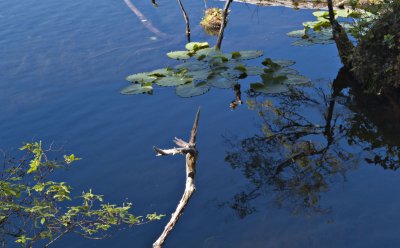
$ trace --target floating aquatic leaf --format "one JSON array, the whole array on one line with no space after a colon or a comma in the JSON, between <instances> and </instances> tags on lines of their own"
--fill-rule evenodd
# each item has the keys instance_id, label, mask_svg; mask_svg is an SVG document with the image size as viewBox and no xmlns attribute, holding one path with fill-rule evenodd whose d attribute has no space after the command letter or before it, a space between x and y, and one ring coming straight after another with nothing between
<instances>
[{"instance_id":1,"label":"floating aquatic leaf","mask_svg":"<svg viewBox=\"0 0 400 248\"><path fill-rule=\"evenodd\" d=\"M246 67L245 68L245 73L249 76L258 76L264 73L264 69L263 67L253 66L248 66Z\"/></svg>"},{"instance_id":2,"label":"floating aquatic leaf","mask_svg":"<svg viewBox=\"0 0 400 248\"><path fill-rule=\"evenodd\" d=\"M153 71L147 74L150 76L159 77L163 77L172 75L174 72L174 70L172 68L168 67L166 68L158 69Z\"/></svg>"},{"instance_id":3,"label":"floating aquatic leaf","mask_svg":"<svg viewBox=\"0 0 400 248\"><path fill-rule=\"evenodd\" d=\"M167 52L167 56L170 58L180 60L185 60L190 58L190 53L187 51L173 51L168 53Z\"/></svg>"},{"instance_id":4,"label":"floating aquatic leaf","mask_svg":"<svg viewBox=\"0 0 400 248\"><path fill-rule=\"evenodd\" d=\"M137 94L150 93L152 92L152 88L151 84L153 83L149 83L144 85L138 84L132 84L125 88L121 90L121 94Z\"/></svg>"},{"instance_id":5,"label":"floating aquatic leaf","mask_svg":"<svg viewBox=\"0 0 400 248\"><path fill-rule=\"evenodd\" d=\"M192 61L188 62L185 62L174 67L177 69L187 69L188 71L192 71L203 70L209 68L209 65L203 62L197 61Z\"/></svg>"},{"instance_id":6,"label":"floating aquatic leaf","mask_svg":"<svg viewBox=\"0 0 400 248\"><path fill-rule=\"evenodd\" d=\"M325 17L329 18L329 12L325 11L317 11L313 12L313 15L317 17Z\"/></svg>"},{"instance_id":7,"label":"floating aquatic leaf","mask_svg":"<svg viewBox=\"0 0 400 248\"><path fill-rule=\"evenodd\" d=\"M229 73L222 74L224 73L217 75L211 77L208 81L208 83L217 88L219 88L224 89L231 88L233 85L238 83L238 77L237 77L227 74Z\"/></svg>"},{"instance_id":8,"label":"floating aquatic leaf","mask_svg":"<svg viewBox=\"0 0 400 248\"><path fill-rule=\"evenodd\" d=\"M197 84L197 85L192 82L193 83L190 83L182 85L176 87L176 93L178 96L186 98L201 95L209 91L210 90L210 86L206 84Z\"/></svg>"},{"instance_id":9,"label":"floating aquatic leaf","mask_svg":"<svg viewBox=\"0 0 400 248\"><path fill-rule=\"evenodd\" d=\"M301 29L303 30L295 30L287 33L286 35L293 38L303 38L306 34L306 33L305 29Z\"/></svg>"},{"instance_id":10,"label":"floating aquatic leaf","mask_svg":"<svg viewBox=\"0 0 400 248\"><path fill-rule=\"evenodd\" d=\"M248 60L257 58L262 56L263 55L263 51L259 50L247 50L243 51L235 52L230 53L232 54L232 58L240 60Z\"/></svg>"},{"instance_id":11,"label":"floating aquatic leaf","mask_svg":"<svg viewBox=\"0 0 400 248\"><path fill-rule=\"evenodd\" d=\"M291 85L304 84L309 83L310 81L307 77L300 75L288 74L290 75L286 75L287 79L284 82L284 83L289 85L290 83Z\"/></svg>"},{"instance_id":12,"label":"floating aquatic leaf","mask_svg":"<svg viewBox=\"0 0 400 248\"><path fill-rule=\"evenodd\" d=\"M189 42L191 43L187 43L185 47L186 47L187 50L192 50L196 51L201 49L208 48L209 46L208 42Z\"/></svg>"},{"instance_id":13,"label":"floating aquatic leaf","mask_svg":"<svg viewBox=\"0 0 400 248\"><path fill-rule=\"evenodd\" d=\"M200 81L204 81L208 78L211 73L209 69L208 71L207 69L205 70L199 70L193 71L189 71L184 75L191 77L193 81L199 82Z\"/></svg>"},{"instance_id":14,"label":"floating aquatic leaf","mask_svg":"<svg viewBox=\"0 0 400 248\"><path fill-rule=\"evenodd\" d=\"M158 78L154 76L151 76L147 73L136 73L138 74L134 74L127 77L126 80L131 82L142 83L142 84L147 83L153 82L153 81Z\"/></svg>"},{"instance_id":15,"label":"floating aquatic leaf","mask_svg":"<svg viewBox=\"0 0 400 248\"><path fill-rule=\"evenodd\" d=\"M297 75L300 73L296 70L291 68L283 67L273 72L273 76L280 76L293 75Z\"/></svg>"},{"instance_id":16,"label":"floating aquatic leaf","mask_svg":"<svg viewBox=\"0 0 400 248\"><path fill-rule=\"evenodd\" d=\"M160 78L154 82L160 86L176 86L184 84L192 81L192 79L188 77L178 75L174 75L172 76L168 76Z\"/></svg>"},{"instance_id":17,"label":"floating aquatic leaf","mask_svg":"<svg viewBox=\"0 0 400 248\"><path fill-rule=\"evenodd\" d=\"M282 67L288 67L293 65L297 62L290 60L285 60L275 59L272 61Z\"/></svg>"},{"instance_id":18,"label":"floating aquatic leaf","mask_svg":"<svg viewBox=\"0 0 400 248\"><path fill-rule=\"evenodd\" d=\"M289 90L288 86L285 85L281 83L270 83L266 84L262 83L252 83L250 86L250 87L253 91L262 93L267 94L276 94L285 92Z\"/></svg>"}]
</instances>

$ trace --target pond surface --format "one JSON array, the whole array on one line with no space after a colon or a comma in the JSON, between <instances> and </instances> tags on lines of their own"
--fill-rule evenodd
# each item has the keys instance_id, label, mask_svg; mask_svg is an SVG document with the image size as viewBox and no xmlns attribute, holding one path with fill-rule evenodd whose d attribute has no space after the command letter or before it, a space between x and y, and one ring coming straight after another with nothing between
<instances>
[{"instance_id":1,"label":"pond surface","mask_svg":"<svg viewBox=\"0 0 400 248\"><path fill-rule=\"evenodd\" d=\"M295 70L311 79L312 84L282 95L267 96L248 93L250 78L242 83L242 99L244 103L233 111L228 107L235 95L232 89L213 89L206 94L191 98L178 98L173 87L155 87L152 95L122 95L118 92L128 84L124 79L127 75L178 64L164 56L169 51L182 50L186 42L184 22L177 2L164 0L154 9L150 1L134 1L135 6L167 37L157 37L146 29L123 1L98 0L40 1L0 1L0 149L8 151L18 148L24 141L39 140L61 146L83 158L70 169L55 175L71 184L77 193L90 188L105 195L106 200L112 202L132 201L137 215L155 211L169 215L174 209L184 189L184 157L155 157L152 146L171 147L173 137L187 138L198 106L202 108L198 138L199 160L196 181L197 190L180 221L167 240L166 247L397 247L400 240L400 198L396 197L400 183L397 169L399 165L399 117L377 103L366 100L354 90L341 85L349 80L339 70L341 65L334 45L302 47L290 46L292 39L286 36L287 32L301 28L301 23L313 18L312 11L275 7L257 7L240 3L233 4L222 50L231 51L255 49L264 51L266 57L295 60ZM61 239L54 247L150 247L161 232L168 218L164 220L115 233L111 238L99 241L88 240L72 235ZM199 26L204 6L202 0L185 3L192 25L192 40L215 44L215 38L206 35ZM221 2L208 2L213 6L222 6ZM261 58L250 63L261 63Z\"/></svg>"}]
</instances>

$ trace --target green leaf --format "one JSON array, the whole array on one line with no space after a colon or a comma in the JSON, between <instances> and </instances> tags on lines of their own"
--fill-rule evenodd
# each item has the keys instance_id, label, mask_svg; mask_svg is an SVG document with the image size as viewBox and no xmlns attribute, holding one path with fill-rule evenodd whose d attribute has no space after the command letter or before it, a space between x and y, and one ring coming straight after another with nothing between
<instances>
[{"instance_id":1,"label":"green leaf","mask_svg":"<svg viewBox=\"0 0 400 248\"><path fill-rule=\"evenodd\" d=\"M267 84L261 83L252 83L250 86L250 87L253 91L262 93L267 94L276 94L285 92L289 90L289 88L285 85L281 83L271 83Z\"/></svg>"},{"instance_id":2,"label":"green leaf","mask_svg":"<svg viewBox=\"0 0 400 248\"><path fill-rule=\"evenodd\" d=\"M209 46L208 42L189 42L191 43L187 43L186 46L185 46L187 50L195 50L193 51L202 50L200 49L208 48Z\"/></svg>"},{"instance_id":3,"label":"green leaf","mask_svg":"<svg viewBox=\"0 0 400 248\"><path fill-rule=\"evenodd\" d=\"M141 84L148 83L153 82L153 81L158 78L154 76L151 76L147 73L136 73L138 74L134 74L127 77L126 80L135 83L143 83Z\"/></svg>"},{"instance_id":4,"label":"green leaf","mask_svg":"<svg viewBox=\"0 0 400 248\"><path fill-rule=\"evenodd\" d=\"M172 68L168 67L166 68L164 68L158 69L148 73L148 76L155 77L164 77L170 75L171 75L175 72L174 71Z\"/></svg>"},{"instance_id":5,"label":"green leaf","mask_svg":"<svg viewBox=\"0 0 400 248\"><path fill-rule=\"evenodd\" d=\"M288 67L293 65L297 62L290 60L285 60L275 59L272 61L276 64L277 64L282 67Z\"/></svg>"},{"instance_id":6,"label":"green leaf","mask_svg":"<svg viewBox=\"0 0 400 248\"><path fill-rule=\"evenodd\" d=\"M286 84L290 84L294 85L303 84L309 83L310 81L307 77L300 75L296 75L290 74L292 75L286 75L287 79L283 82Z\"/></svg>"},{"instance_id":7,"label":"green leaf","mask_svg":"<svg viewBox=\"0 0 400 248\"><path fill-rule=\"evenodd\" d=\"M247 66L246 68L245 66L245 71L248 76L258 76L264 73L264 69L263 67L253 66Z\"/></svg>"},{"instance_id":8,"label":"green leaf","mask_svg":"<svg viewBox=\"0 0 400 248\"><path fill-rule=\"evenodd\" d=\"M233 52L232 54L232 58L242 60L248 60L257 58L262 56L263 55L263 51L259 50L244 50L246 51ZM235 53L239 53L240 55L239 57L235 58L233 57Z\"/></svg>"},{"instance_id":9,"label":"green leaf","mask_svg":"<svg viewBox=\"0 0 400 248\"><path fill-rule=\"evenodd\" d=\"M232 53L232 58L235 59L237 59L241 57L241 54L238 52L232 52L231 55Z\"/></svg>"},{"instance_id":10,"label":"green leaf","mask_svg":"<svg viewBox=\"0 0 400 248\"><path fill-rule=\"evenodd\" d=\"M41 224L43 225L45 222L45 218L42 217L40 221Z\"/></svg>"},{"instance_id":11,"label":"green leaf","mask_svg":"<svg viewBox=\"0 0 400 248\"><path fill-rule=\"evenodd\" d=\"M148 93L151 94L153 89L150 82L150 84L146 84L142 86L141 84L133 84L121 90L121 94L125 94L129 95L138 94Z\"/></svg>"},{"instance_id":12,"label":"green leaf","mask_svg":"<svg viewBox=\"0 0 400 248\"><path fill-rule=\"evenodd\" d=\"M293 38L303 38L306 34L306 33L305 29L301 29L303 30L295 30L287 33L286 35Z\"/></svg>"},{"instance_id":13,"label":"green leaf","mask_svg":"<svg viewBox=\"0 0 400 248\"><path fill-rule=\"evenodd\" d=\"M155 81L156 84L160 86L176 86L184 84L192 81L192 79L188 77L184 76L177 75L173 75L173 76L162 77Z\"/></svg>"},{"instance_id":14,"label":"green leaf","mask_svg":"<svg viewBox=\"0 0 400 248\"><path fill-rule=\"evenodd\" d=\"M186 60L190 58L189 52L187 51L173 51L168 53L167 52L167 56L170 58L178 60Z\"/></svg>"},{"instance_id":15,"label":"green leaf","mask_svg":"<svg viewBox=\"0 0 400 248\"><path fill-rule=\"evenodd\" d=\"M231 88L233 85L238 83L238 78L227 73L222 73L224 74L218 74L210 78L208 81L213 87L224 89Z\"/></svg>"},{"instance_id":16,"label":"green leaf","mask_svg":"<svg viewBox=\"0 0 400 248\"><path fill-rule=\"evenodd\" d=\"M176 87L176 93L178 96L186 98L191 97L198 96L204 94L210 90L210 86L207 84L199 84L195 85L192 81L192 83L190 83L182 85Z\"/></svg>"},{"instance_id":17,"label":"green leaf","mask_svg":"<svg viewBox=\"0 0 400 248\"><path fill-rule=\"evenodd\" d=\"M193 71L189 71L184 75L191 77L193 81L206 81L209 76L211 72L209 69L207 70L201 70Z\"/></svg>"},{"instance_id":18,"label":"green leaf","mask_svg":"<svg viewBox=\"0 0 400 248\"><path fill-rule=\"evenodd\" d=\"M209 68L209 65L207 63L198 61L191 61L189 62L185 62L176 66L175 65L175 69L179 69L177 70L183 69L187 69L188 71L192 71L203 70Z\"/></svg>"}]
</instances>

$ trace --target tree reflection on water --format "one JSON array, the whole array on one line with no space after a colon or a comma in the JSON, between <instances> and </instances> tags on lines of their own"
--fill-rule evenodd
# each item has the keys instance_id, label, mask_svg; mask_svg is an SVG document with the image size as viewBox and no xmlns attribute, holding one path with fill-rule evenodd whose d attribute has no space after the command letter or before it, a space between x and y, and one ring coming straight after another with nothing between
<instances>
[{"instance_id":1,"label":"tree reflection on water","mask_svg":"<svg viewBox=\"0 0 400 248\"><path fill-rule=\"evenodd\" d=\"M251 137L241 139L229 137L226 141L228 147L225 159L233 169L240 169L245 177L251 183L249 188L234 195L232 199L222 205L231 207L241 219L256 211L254 200L258 198L265 192L272 198L278 207L287 208L294 214L324 214L330 212L329 206L323 206L320 201L323 193L328 191L332 183L345 180L346 172L366 163L379 165L386 169L396 170L399 166L399 137L393 139L393 133L385 131L389 126L391 130L400 130L399 115L393 115L393 103L388 108L387 100L379 99L378 106L375 98L368 97L368 101L365 100L365 95L357 92L356 87L348 88L352 80L344 70L340 70L330 89L326 90L309 87L298 89L292 89L283 95L266 97L249 92L249 97L247 101L248 108L257 112L261 120L261 132ZM384 121L378 121L362 111L370 108L370 104L375 104L374 110L379 111Z\"/></svg>"}]
</instances>

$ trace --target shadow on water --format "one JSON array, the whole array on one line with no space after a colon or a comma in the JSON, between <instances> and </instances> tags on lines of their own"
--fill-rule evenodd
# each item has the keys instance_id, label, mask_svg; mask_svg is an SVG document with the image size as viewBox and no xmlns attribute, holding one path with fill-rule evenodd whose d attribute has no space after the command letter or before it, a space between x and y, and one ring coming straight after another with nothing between
<instances>
[{"instance_id":1,"label":"shadow on water","mask_svg":"<svg viewBox=\"0 0 400 248\"><path fill-rule=\"evenodd\" d=\"M321 198L334 184L346 179L346 172L357 169L359 165L366 164L378 165L385 169L395 170L399 169L399 148L400 138L393 135L400 127L399 115L395 114L400 105L392 99L384 99L367 97L359 90L350 76L345 70L341 69L329 90L314 87L292 88L288 93L267 97L257 94L251 93L247 102L248 108L257 112L261 123L261 128L260 132L248 138L226 137L227 150L225 159L233 169L241 170L245 178L249 181L250 185L246 190L236 193L230 200L220 205L232 208L239 217L243 218L257 211L253 203L265 193L271 197L277 206L287 209L295 214L311 215L316 214L325 214L331 212L330 206L321 205Z\"/></svg>"}]
</instances>

